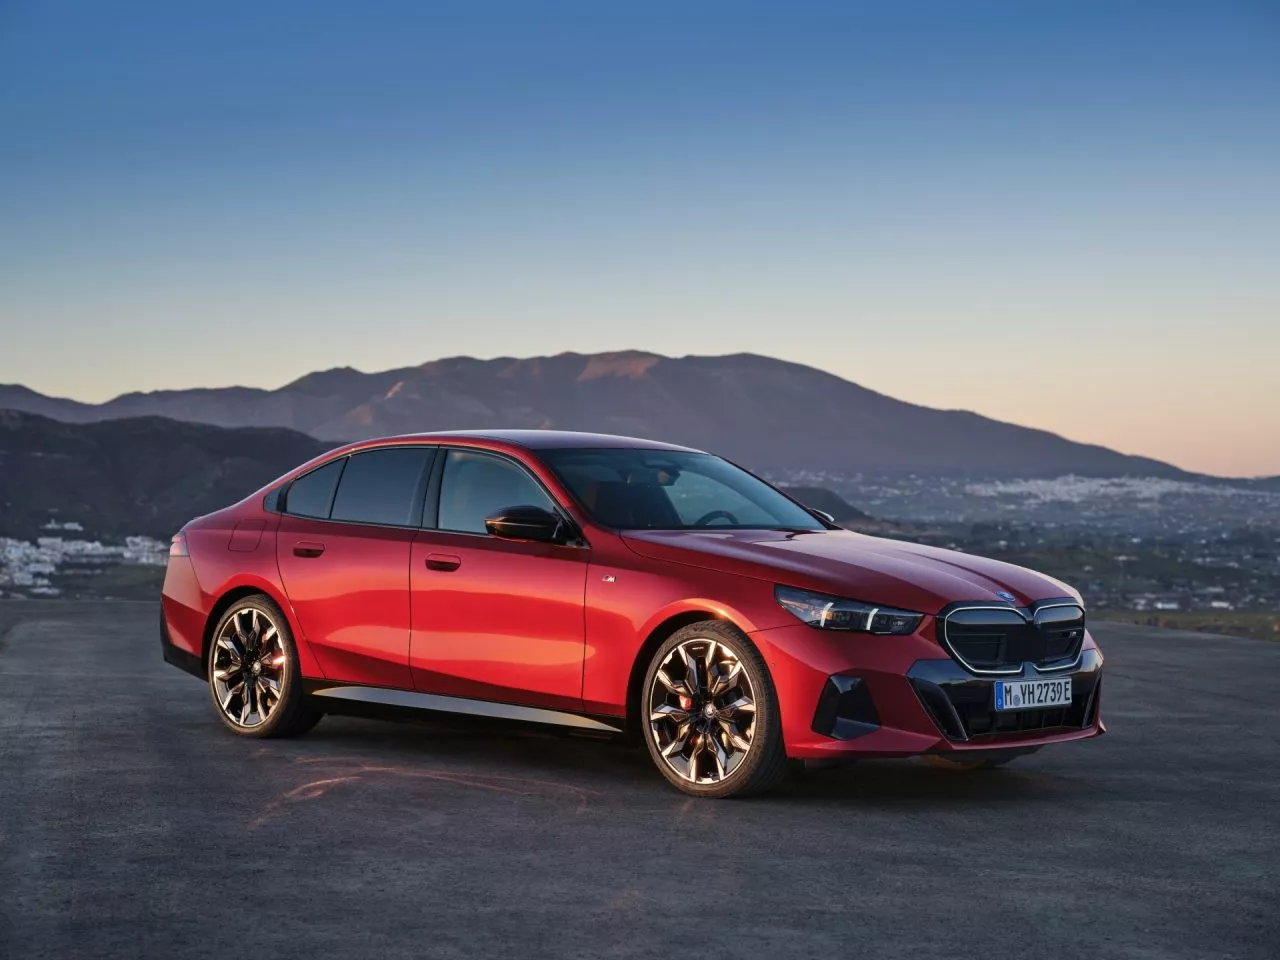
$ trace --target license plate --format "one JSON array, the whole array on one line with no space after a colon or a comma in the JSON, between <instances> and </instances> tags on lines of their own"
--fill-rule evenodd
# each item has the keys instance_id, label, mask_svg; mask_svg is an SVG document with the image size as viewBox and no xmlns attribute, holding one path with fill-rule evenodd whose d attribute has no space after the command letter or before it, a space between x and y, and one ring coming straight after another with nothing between
<instances>
[{"instance_id":1,"label":"license plate","mask_svg":"<svg viewBox=\"0 0 1280 960\"><path fill-rule=\"evenodd\" d=\"M1072 698L1072 682L1070 678L1056 679L999 681L995 685L995 710L1002 711L1058 707L1071 704Z\"/></svg>"}]
</instances>

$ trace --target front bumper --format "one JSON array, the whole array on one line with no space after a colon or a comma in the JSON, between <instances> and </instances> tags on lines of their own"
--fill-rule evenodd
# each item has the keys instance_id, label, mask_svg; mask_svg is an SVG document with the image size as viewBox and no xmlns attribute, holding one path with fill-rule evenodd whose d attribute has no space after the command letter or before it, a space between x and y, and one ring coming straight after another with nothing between
<instances>
[{"instance_id":1,"label":"front bumper","mask_svg":"<svg viewBox=\"0 0 1280 960\"><path fill-rule=\"evenodd\" d=\"M994 712L994 682L1000 678L975 675L956 662L925 632L931 626L927 622L915 636L903 637L828 634L803 625L776 628L752 634L768 661L777 691L788 756L807 759L910 756L929 753L1024 752L1046 744L1096 737L1106 731L1100 718L1102 654L1087 634L1078 665L1046 676L1069 677L1074 681L1072 706L1046 711ZM1039 675L1034 667L1027 667L1025 679Z\"/></svg>"}]
</instances>

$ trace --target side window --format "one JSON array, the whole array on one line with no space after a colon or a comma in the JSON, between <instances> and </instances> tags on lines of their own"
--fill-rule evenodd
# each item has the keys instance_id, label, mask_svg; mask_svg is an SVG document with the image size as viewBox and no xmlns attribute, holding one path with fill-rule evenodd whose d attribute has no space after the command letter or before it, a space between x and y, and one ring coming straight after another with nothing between
<instances>
[{"instance_id":1,"label":"side window","mask_svg":"<svg viewBox=\"0 0 1280 960\"><path fill-rule=\"evenodd\" d=\"M434 451L427 447L398 447L368 451L352 455L338 485L330 517L334 520L401 526L418 526L429 463Z\"/></svg>"},{"instance_id":2,"label":"side window","mask_svg":"<svg viewBox=\"0 0 1280 960\"><path fill-rule=\"evenodd\" d=\"M554 504L538 483L522 468L508 460L487 454L449 449L442 474L439 508L438 527L443 530L478 533L486 533L484 518L505 507L531 505L554 511Z\"/></svg>"},{"instance_id":3,"label":"side window","mask_svg":"<svg viewBox=\"0 0 1280 960\"><path fill-rule=\"evenodd\" d=\"M304 517L329 518L334 492L347 458L339 458L294 480L288 488L285 501L285 511L290 514Z\"/></svg>"}]
</instances>

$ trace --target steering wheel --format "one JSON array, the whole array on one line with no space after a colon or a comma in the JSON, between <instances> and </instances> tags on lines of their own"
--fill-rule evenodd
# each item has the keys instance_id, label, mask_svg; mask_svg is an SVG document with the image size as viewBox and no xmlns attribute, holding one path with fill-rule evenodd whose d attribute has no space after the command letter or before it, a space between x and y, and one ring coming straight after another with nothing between
<instances>
[{"instance_id":1,"label":"steering wheel","mask_svg":"<svg viewBox=\"0 0 1280 960\"><path fill-rule=\"evenodd\" d=\"M724 519L737 526L739 522L735 515L729 511L721 509L716 509L705 514L696 521L693 526L698 527L710 524L712 520L720 519Z\"/></svg>"}]
</instances>

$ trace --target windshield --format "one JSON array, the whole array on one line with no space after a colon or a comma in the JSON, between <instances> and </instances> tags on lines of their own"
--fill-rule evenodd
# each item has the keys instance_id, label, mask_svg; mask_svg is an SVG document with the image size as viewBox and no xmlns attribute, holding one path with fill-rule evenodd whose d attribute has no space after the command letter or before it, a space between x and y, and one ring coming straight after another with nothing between
<instances>
[{"instance_id":1,"label":"windshield","mask_svg":"<svg viewBox=\"0 0 1280 960\"><path fill-rule=\"evenodd\" d=\"M540 450L540 457L553 469L595 521L614 529L779 529L809 531L826 529L814 516L770 486L720 458L708 454L636 449L579 449Z\"/></svg>"}]
</instances>

